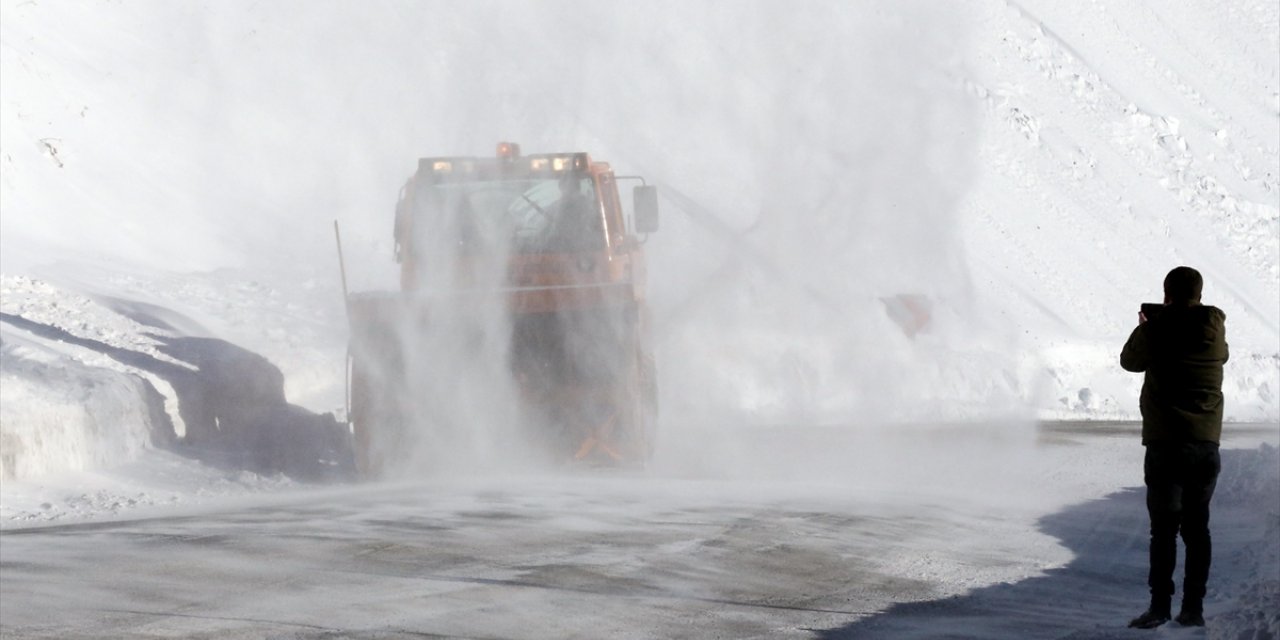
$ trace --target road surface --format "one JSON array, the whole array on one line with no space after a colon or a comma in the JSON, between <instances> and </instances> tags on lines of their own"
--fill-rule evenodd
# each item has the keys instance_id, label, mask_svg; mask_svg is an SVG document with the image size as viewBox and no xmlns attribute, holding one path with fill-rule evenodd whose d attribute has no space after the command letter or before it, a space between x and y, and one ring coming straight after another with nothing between
<instances>
[{"instance_id":1,"label":"road surface","mask_svg":"<svg viewBox=\"0 0 1280 640\"><path fill-rule=\"evenodd\" d=\"M993 456L974 459L971 446L943 446L931 457L912 456L925 443L948 439L925 431L884 447L896 454L877 467L874 455L840 456L841 446L866 448L870 441L824 437L810 444L839 443L809 459L820 472L806 475L792 465L742 478L730 474L630 473L580 469L552 475L316 488L140 519L12 529L0 533L0 634L5 638L717 638L972 637L1128 637L1122 623L1144 603L1146 525L1140 492L1086 478L1064 482L1098 465L1141 462L1133 425L1087 426L1041 426L1030 442L990 433L978 439ZM1216 518L1215 538L1224 573L1260 533L1250 511L1226 498ZM1229 489L1257 466L1246 459L1267 449L1224 450L1223 486ZM868 470L868 476L821 473L838 459ZM756 453L774 450L777 432L755 438ZM1022 465L1000 458L1013 451L1025 458ZM1007 468L1007 472L974 470L975 465ZM1263 428L1256 440L1275 442Z\"/></svg>"}]
</instances>

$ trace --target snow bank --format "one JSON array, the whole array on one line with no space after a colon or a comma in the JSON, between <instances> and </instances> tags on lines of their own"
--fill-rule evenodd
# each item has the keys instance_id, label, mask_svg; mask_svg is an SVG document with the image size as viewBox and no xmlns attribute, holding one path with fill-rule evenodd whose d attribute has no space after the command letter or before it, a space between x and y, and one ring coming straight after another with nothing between
<instances>
[{"instance_id":1,"label":"snow bank","mask_svg":"<svg viewBox=\"0 0 1280 640\"><path fill-rule=\"evenodd\" d=\"M174 448L193 458L234 469L262 473L283 472L310 479L343 473L344 427L329 413L313 413L287 401L283 373L266 358L225 340L197 335L205 331L199 323L166 307L122 298L86 295L31 278L0 275L0 337L3 341L3 440L4 474L11 479L31 479L53 472L111 467L134 460L149 446ZM153 287L152 297L163 296L163 290Z\"/></svg>"},{"instance_id":2,"label":"snow bank","mask_svg":"<svg viewBox=\"0 0 1280 640\"><path fill-rule=\"evenodd\" d=\"M1033 398L1039 408L1039 418L1052 420L1139 420L1138 398L1144 376L1123 371L1118 364L1120 346L1124 343L1106 344L1065 340L1038 353L1027 352L1028 365L1036 371L1038 382ZM1251 352L1233 345L1232 353L1224 371L1223 391L1225 400L1224 418L1225 422L1275 422L1280 412L1280 354Z\"/></svg>"},{"instance_id":3,"label":"snow bank","mask_svg":"<svg viewBox=\"0 0 1280 640\"><path fill-rule=\"evenodd\" d=\"M184 370L195 368L162 352L158 339L167 333L163 328L146 326L114 311L85 295L64 290L43 281L27 277L0 275L0 374L4 385L0 389L0 435L3 439L4 476L11 479L34 477L52 472L97 468L130 462L151 445L167 445L185 432L172 385L142 367L128 365L129 358L153 361Z\"/></svg>"},{"instance_id":4,"label":"snow bank","mask_svg":"<svg viewBox=\"0 0 1280 640\"><path fill-rule=\"evenodd\" d=\"M133 342L118 345L154 355L158 336L216 337L230 341L264 357L282 370L287 398L314 412L332 411L344 405L342 370L345 356L346 325L335 257L332 263L293 265L268 272L225 269L208 272L180 272L73 261L45 265L36 270L44 283L28 295L45 299L44 304L32 302L25 306L56 320L57 314L41 310L42 306L88 305L97 310L93 323L105 323L120 340Z\"/></svg>"},{"instance_id":5,"label":"snow bank","mask_svg":"<svg viewBox=\"0 0 1280 640\"><path fill-rule=\"evenodd\" d=\"M172 425L163 411L160 395L141 377L83 363L6 329L0 338L0 428L0 476L7 480L37 477L55 472L116 466L136 459L153 443L166 441L172 437Z\"/></svg>"}]
</instances>

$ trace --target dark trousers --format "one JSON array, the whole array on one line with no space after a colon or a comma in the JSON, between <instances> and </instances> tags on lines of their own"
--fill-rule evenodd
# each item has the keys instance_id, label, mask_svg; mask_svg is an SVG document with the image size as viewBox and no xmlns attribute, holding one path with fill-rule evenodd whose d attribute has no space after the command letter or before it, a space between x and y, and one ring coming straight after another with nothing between
<instances>
[{"instance_id":1,"label":"dark trousers","mask_svg":"<svg viewBox=\"0 0 1280 640\"><path fill-rule=\"evenodd\" d=\"M1154 602L1168 603L1175 590L1173 575L1177 561L1177 538L1180 532L1186 548L1186 556L1183 595L1184 605L1199 607L1204 597L1211 560L1211 541L1209 529L1209 507L1221 466L1218 444L1209 442L1190 442L1177 444L1155 443L1148 445L1144 463L1144 478L1147 489L1147 505L1151 525L1149 585Z\"/></svg>"}]
</instances>

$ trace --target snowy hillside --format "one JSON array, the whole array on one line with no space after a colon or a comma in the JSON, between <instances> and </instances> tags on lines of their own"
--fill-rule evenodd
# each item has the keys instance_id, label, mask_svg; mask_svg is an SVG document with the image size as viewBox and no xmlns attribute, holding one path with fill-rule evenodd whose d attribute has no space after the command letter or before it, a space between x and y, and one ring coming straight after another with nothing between
<instances>
[{"instance_id":1,"label":"snowy hillside","mask_svg":"<svg viewBox=\"0 0 1280 640\"><path fill-rule=\"evenodd\" d=\"M5 0L0 21L0 156L5 474L12 476L118 460L185 428L173 386L147 366L194 367L162 348L177 338L217 339L279 367L284 406L322 419L342 406L345 335L330 221L343 224L353 288L391 287L390 221L397 190L421 154L488 154L497 139L518 140L526 150L587 150L625 172L643 173L663 189L663 227L648 246L664 420L674 424L880 423L922 419L1135 418L1139 377L1119 371L1115 358L1143 301L1158 301L1163 273L1184 262L1203 270L1207 301L1226 310L1232 354L1227 373L1228 419L1271 422L1280 418L1280 51L1275 2L1197 2L1159 9L1138 3L1013 2L829 4L793 11L775 3L462 3L447 7L392 3L34 3ZM901 292L929 296L936 310L930 331L910 340L889 321L878 299Z\"/></svg>"},{"instance_id":2,"label":"snowy hillside","mask_svg":"<svg viewBox=\"0 0 1280 640\"><path fill-rule=\"evenodd\" d=\"M1119 370L1118 355L1143 302L1159 302L1164 273L1184 263L1205 274L1205 301L1226 311L1229 348L1222 474L1214 500L1214 563L1204 632L1167 625L1155 637L1274 637L1280 630L1276 444L1280 443L1280 4L1273 0L1062 2L1058 0L688 1L128 0L0 1L0 536L4 536L0 635L19 637L668 637L1133 637L1123 626L1145 596L1146 529L1136 405L1142 377ZM444 365L430 372L465 417L450 424L495 455L438 447L449 461L402 482L353 483L351 432L344 420L348 329L332 223L339 222L351 290L395 289L391 225L399 191L422 155L488 155L506 139L531 152L581 151L659 186L662 228L645 242L661 415L655 454L644 470L515 467L522 425L494 397L516 392L498 348L499 375L463 375ZM893 319L905 296L930 308L929 325L910 336Z\"/></svg>"},{"instance_id":3,"label":"snowy hillside","mask_svg":"<svg viewBox=\"0 0 1280 640\"><path fill-rule=\"evenodd\" d=\"M1136 320L1135 300L1159 301L1161 278L1173 264L1195 265L1206 277L1205 302L1226 309L1233 357L1228 366L1229 413L1240 419L1276 419L1280 313L1280 188L1280 97L1276 3L1242 1L1154 6L1127 2L1085 6L1072 3L1014 3L993 9L983 23L987 35L976 48L974 80L966 89L984 103L987 114L986 140L978 154L983 173L965 210L965 237L977 294L1012 322L1021 341L1042 357L1050 390L1039 406L1059 415L1132 415L1133 377L1114 369L1114 352Z\"/></svg>"}]
</instances>

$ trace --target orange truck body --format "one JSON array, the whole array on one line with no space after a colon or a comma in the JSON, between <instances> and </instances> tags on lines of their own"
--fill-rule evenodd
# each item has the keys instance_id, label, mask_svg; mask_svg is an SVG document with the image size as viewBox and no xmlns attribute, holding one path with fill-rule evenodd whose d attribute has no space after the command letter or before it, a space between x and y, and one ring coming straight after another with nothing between
<instances>
[{"instance_id":1,"label":"orange truck body","mask_svg":"<svg viewBox=\"0 0 1280 640\"><path fill-rule=\"evenodd\" d=\"M414 352L430 332L457 331L458 322L439 323L438 317L495 310L509 336L506 364L524 411L551 458L628 465L642 464L652 453L657 405L655 373L648 332L644 241L657 225L656 188L636 185L632 210L625 212L618 188L619 180L643 179L615 175L611 167L580 152L521 156L516 145L501 142L496 157L423 158L401 194L395 222L396 257L400 266L400 291L355 293L346 296L350 326L348 408L358 469L366 476L383 476L413 462L414 434L442 426L422 417L424 392L410 362L430 362L432 354Z\"/></svg>"}]
</instances>

